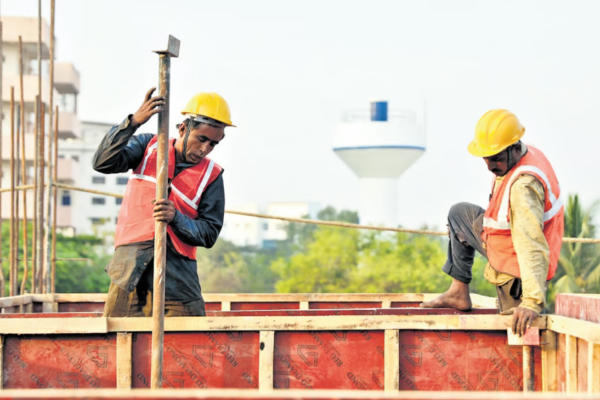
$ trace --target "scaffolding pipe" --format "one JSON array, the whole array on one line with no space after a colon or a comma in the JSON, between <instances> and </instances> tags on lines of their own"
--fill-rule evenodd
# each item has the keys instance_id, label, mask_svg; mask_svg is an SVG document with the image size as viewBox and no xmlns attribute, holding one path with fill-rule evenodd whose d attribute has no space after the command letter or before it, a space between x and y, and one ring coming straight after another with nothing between
<instances>
[{"instance_id":1,"label":"scaffolding pipe","mask_svg":"<svg viewBox=\"0 0 600 400\"><path fill-rule=\"evenodd\" d=\"M52 155L53 149L53 138L58 132L54 130L53 119L54 115L53 104L54 70L54 48L55 44L54 40L55 20L55 0L51 0L50 37L49 68L49 125L48 148L48 158L47 179L49 184L46 188L47 205L46 210L46 217L44 223L44 247L43 269L44 293L52 293L51 264L51 253L50 230L54 217L52 213L53 209L53 202L55 197L52 192L57 189L51 186L54 180L53 171L53 159Z\"/></svg>"},{"instance_id":2,"label":"scaffolding pipe","mask_svg":"<svg viewBox=\"0 0 600 400\"><path fill-rule=\"evenodd\" d=\"M38 173L38 161L37 156L39 149L39 142L38 138L39 134L40 106L40 101L39 96L36 96L35 105L34 146L35 150L33 160L34 167L33 170L34 177L33 178L33 197L34 201L33 214L32 252L31 250L32 258L32 264L31 289L31 293L37 293L37 287L38 287L36 278L38 273L37 262L36 242L37 230L37 203L38 195L37 197Z\"/></svg>"},{"instance_id":3,"label":"scaffolding pipe","mask_svg":"<svg viewBox=\"0 0 600 400\"><path fill-rule=\"evenodd\" d=\"M38 292L41 293L44 291L43 280L43 272L42 268L43 264L43 254L44 212L45 172L45 162L44 158L45 146L45 106L43 102L40 102L40 123L39 146L39 151L37 155L38 159L38 180L35 185L38 187L37 194L37 212L38 226L37 224L36 258L38 261L38 266L37 270L38 274L37 278Z\"/></svg>"},{"instance_id":4,"label":"scaffolding pipe","mask_svg":"<svg viewBox=\"0 0 600 400\"><path fill-rule=\"evenodd\" d=\"M153 289L152 302L152 349L151 372L151 389L157 389L162 388L163 376L164 315L165 299L165 282L167 239L167 222L155 221L154 263ZM169 159L168 155L169 133L170 87L170 57L177 57L179 53L179 40L169 35L168 49L164 51L157 52L159 56L159 95L164 98L164 104L158 118L156 196L156 200L166 199L168 195L168 167Z\"/></svg>"},{"instance_id":5,"label":"scaffolding pipe","mask_svg":"<svg viewBox=\"0 0 600 400\"><path fill-rule=\"evenodd\" d=\"M9 281L9 296L16 296L15 283L17 279L15 276L15 269L16 259L14 234L15 224L15 189L14 191L15 183L15 172L14 167L15 149L14 126L14 87L11 85L11 93L10 106L11 120L10 118L11 129L10 133L11 137L10 141L11 145L10 168L10 194L11 204L10 227L10 258Z\"/></svg>"},{"instance_id":6,"label":"scaffolding pipe","mask_svg":"<svg viewBox=\"0 0 600 400\"><path fill-rule=\"evenodd\" d=\"M18 296L19 280L18 276L19 270L19 259L18 261L19 253L20 211L20 203L21 191L15 191L14 196L15 194L15 227L14 231L15 239L15 280L16 278L15 287L15 292ZM21 160L20 153L21 146L20 145L21 140L20 139L20 106L15 100L15 133L16 137L15 142L15 182L17 186L20 184L20 164Z\"/></svg>"},{"instance_id":7,"label":"scaffolding pipe","mask_svg":"<svg viewBox=\"0 0 600 400\"><path fill-rule=\"evenodd\" d=\"M58 189L54 184L58 182L57 175L58 153L58 127L59 115L58 106L56 106L54 116L54 132L55 132L53 145L54 149L53 179L52 183L53 209L52 229L51 262L51 293L55 293L56 285L56 241L57 219L57 197Z\"/></svg>"},{"instance_id":8,"label":"scaffolding pipe","mask_svg":"<svg viewBox=\"0 0 600 400\"><path fill-rule=\"evenodd\" d=\"M21 157L22 161L21 165L22 185L27 185L26 160L26 155L25 146L26 142L25 137L25 115L24 92L24 73L23 52L22 39L19 35L19 73L20 95L20 120L22 145L21 146ZM21 295L25 293L25 287L28 276L28 271L29 267L27 261L28 257L27 242L28 244L27 219L27 191L23 190L23 255L23 275L20 290Z\"/></svg>"}]
</instances>

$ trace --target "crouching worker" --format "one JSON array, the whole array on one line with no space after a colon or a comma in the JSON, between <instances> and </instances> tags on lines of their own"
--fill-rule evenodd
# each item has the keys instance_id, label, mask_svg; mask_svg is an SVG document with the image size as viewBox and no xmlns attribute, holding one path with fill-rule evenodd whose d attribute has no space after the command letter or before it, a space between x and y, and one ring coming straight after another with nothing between
<instances>
[{"instance_id":1,"label":"crouching worker","mask_svg":"<svg viewBox=\"0 0 600 400\"><path fill-rule=\"evenodd\" d=\"M545 307L547 283L554 275L557 268L564 230L564 210L559 183L551 164L539 149L521 142L525 130L515 115L505 110L493 110L485 113L476 126L475 138L467 148L471 154L484 159L488 169L496 176L487 210L469 203L458 203L450 209L448 219L449 238L448 259L442 270L452 277L453 281L448 291L421 306L431 308L454 308L462 310L471 309L472 305L469 293L469 284L472 279L471 271L476 250L488 259L484 275L488 281L497 287L500 311L504 314L513 314L512 330L515 334L523 335Z\"/></svg>"},{"instance_id":2,"label":"crouching worker","mask_svg":"<svg viewBox=\"0 0 600 400\"><path fill-rule=\"evenodd\" d=\"M168 171L169 191L168 199L156 201L157 151L157 136L152 134L133 135L137 129L162 109L164 98L151 96L155 89L150 89L140 109L106 134L94 156L93 165L96 171L104 174L119 173L133 170L128 182L118 218L115 237L115 254L105 270L112 278L103 315L110 317L148 317L152 315L153 269L155 221L168 222L165 293L165 316L205 316L205 306L197 273L196 246L210 248L215 244L223 224L224 202L223 169L207 157L225 137L224 128L232 125L229 108L224 99L215 93L201 93L192 98L183 112L185 119L178 127L178 138L170 138Z\"/></svg>"}]
</instances>

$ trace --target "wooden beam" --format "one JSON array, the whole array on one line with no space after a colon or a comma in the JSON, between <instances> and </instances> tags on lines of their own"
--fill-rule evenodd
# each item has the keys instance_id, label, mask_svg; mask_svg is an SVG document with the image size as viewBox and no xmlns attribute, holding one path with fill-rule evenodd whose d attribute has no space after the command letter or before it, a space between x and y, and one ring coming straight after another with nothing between
<instances>
[{"instance_id":1,"label":"wooden beam","mask_svg":"<svg viewBox=\"0 0 600 400\"><path fill-rule=\"evenodd\" d=\"M381 308L387 309L391 308L391 305L392 301L390 300L384 300L383 302L382 300L382 304Z\"/></svg>"},{"instance_id":2,"label":"wooden beam","mask_svg":"<svg viewBox=\"0 0 600 400\"><path fill-rule=\"evenodd\" d=\"M547 329L548 329L558 333L569 335L583 339L590 343L595 343L600 344L600 324L581 320L567 317L552 315L547 315L547 322L548 320Z\"/></svg>"},{"instance_id":3,"label":"wooden beam","mask_svg":"<svg viewBox=\"0 0 600 400\"><path fill-rule=\"evenodd\" d=\"M116 351L117 361L117 386L116 384L117 389L132 389L132 333L119 332L117 335Z\"/></svg>"},{"instance_id":4,"label":"wooden beam","mask_svg":"<svg viewBox=\"0 0 600 400\"><path fill-rule=\"evenodd\" d=\"M399 330L385 330L384 359L384 380L384 391L399 391L400 357L400 353Z\"/></svg>"},{"instance_id":5,"label":"wooden beam","mask_svg":"<svg viewBox=\"0 0 600 400\"><path fill-rule=\"evenodd\" d=\"M557 333L549 330L546 330L542 335L542 352L541 356L542 360L542 387L544 392L557 392L557 346L558 342L557 337Z\"/></svg>"},{"instance_id":6,"label":"wooden beam","mask_svg":"<svg viewBox=\"0 0 600 400\"><path fill-rule=\"evenodd\" d=\"M231 311L231 302L227 301L222 301L221 304L221 311Z\"/></svg>"},{"instance_id":7,"label":"wooden beam","mask_svg":"<svg viewBox=\"0 0 600 400\"><path fill-rule=\"evenodd\" d=\"M488 315L433 315L411 316L400 315L392 316L378 315L376 316L354 316L262 317L181 317L165 319L165 331L262 331L266 330L285 331L298 330L302 331L313 330L385 330L389 329L420 330L505 330L511 325L512 316ZM151 331L151 320L147 318L108 318L108 331L113 332L146 332ZM546 329L546 316L538 317L532 326ZM0 334L5 330L4 321L0 326ZM85 324L85 318L76 318L81 324Z\"/></svg>"},{"instance_id":8,"label":"wooden beam","mask_svg":"<svg viewBox=\"0 0 600 400\"><path fill-rule=\"evenodd\" d=\"M5 318L0 325L0 334L40 334L89 333L107 333L107 318L45 318L41 321L35 318Z\"/></svg>"},{"instance_id":9,"label":"wooden beam","mask_svg":"<svg viewBox=\"0 0 600 400\"><path fill-rule=\"evenodd\" d=\"M302 310L309 310L310 308L310 304L308 301L303 301L299 302L299 309Z\"/></svg>"},{"instance_id":10,"label":"wooden beam","mask_svg":"<svg viewBox=\"0 0 600 400\"><path fill-rule=\"evenodd\" d=\"M588 380L587 378L588 386L588 393L600 393L600 344L588 343Z\"/></svg>"},{"instance_id":11,"label":"wooden beam","mask_svg":"<svg viewBox=\"0 0 600 400\"><path fill-rule=\"evenodd\" d=\"M61 303L72 302L105 302L107 297L107 293L85 293L81 294L54 294L54 301Z\"/></svg>"},{"instance_id":12,"label":"wooden beam","mask_svg":"<svg viewBox=\"0 0 600 400\"><path fill-rule=\"evenodd\" d=\"M260 343L259 366L259 390L266 390L268 391L273 390L273 374L274 352L274 339L275 331L260 331Z\"/></svg>"},{"instance_id":13,"label":"wooden beam","mask_svg":"<svg viewBox=\"0 0 600 400\"><path fill-rule=\"evenodd\" d=\"M566 337L566 349L565 368L567 376L566 377L566 393L576 393L578 390L578 342L577 344L578 338L567 334Z\"/></svg>"},{"instance_id":14,"label":"wooden beam","mask_svg":"<svg viewBox=\"0 0 600 400\"><path fill-rule=\"evenodd\" d=\"M42 313L57 313L58 311L58 303L54 302L45 302L43 303L42 304Z\"/></svg>"},{"instance_id":15,"label":"wooden beam","mask_svg":"<svg viewBox=\"0 0 600 400\"><path fill-rule=\"evenodd\" d=\"M20 295L16 296L0 298L0 308L5 308L24 305L29 304L32 302L32 296L30 295Z\"/></svg>"}]
</instances>

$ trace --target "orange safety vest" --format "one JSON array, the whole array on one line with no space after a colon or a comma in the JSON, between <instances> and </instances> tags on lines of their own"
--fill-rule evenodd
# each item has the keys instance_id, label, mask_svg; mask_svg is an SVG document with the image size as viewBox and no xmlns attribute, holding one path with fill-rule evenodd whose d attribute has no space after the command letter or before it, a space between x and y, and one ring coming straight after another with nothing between
<instances>
[{"instance_id":1,"label":"orange safety vest","mask_svg":"<svg viewBox=\"0 0 600 400\"><path fill-rule=\"evenodd\" d=\"M510 222L510 189L515 180L520 176L524 174L532 175L543 185L545 194L544 199L543 232L549 247L550 256L547 280L551 280L557 269L564 230L564 210L559 183L550 163L542 152L533 146L528 145L526 153L514 167L510 170L497 188L493 188L490 203L485 213L484 218L482 238L485 243L489 264L496 270L520 278L520 270L511 235Z\"/></svg>"},{"instance_id":2,"label":"orange safety vest","mask_svg":"<svg viewBox=\"0 0 600 400\"><path fill-rule=\"evenodd\" d=\"M133 172L128 182L119 214L115 236L115 248L123 245L153 240L155 233L155 220L153 216L154 205L150 201L156 198L157 142L157 135L148 144L145 151L143 160ZM223 169L213 161L204 157L201 162L194 166L186 169L173 178L176 163L174 144L176 139L169 139L169 153L168 176L170 181L168 198L175 203L175 208L185 215L193 219L198 217L197 209L204 189L217 179ZM169 225L167 231L176 251L180 254L192 260L196 260L196 247L185 243L179 239Z\"/></svg>"}]
</instances>

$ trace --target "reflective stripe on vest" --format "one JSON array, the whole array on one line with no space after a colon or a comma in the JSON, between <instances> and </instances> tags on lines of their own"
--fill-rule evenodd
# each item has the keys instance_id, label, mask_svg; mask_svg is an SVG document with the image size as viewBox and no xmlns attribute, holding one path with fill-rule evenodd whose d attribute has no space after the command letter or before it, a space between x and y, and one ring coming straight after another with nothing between
<instances>
[{"instance_id":1,"label":"reflective stripe on vest","mask_svg":"<svg viewBox=\"0 0 600 400\"><path fill-rule=\"evenodd\" d=\"M504 192L501 204L497 216L497 220L490 218L484 218L483 225L485 227L501 230L510 230L510 223L508 219L510 188L516 179L521 175L528 172L531 172L543 179L548 192L549 199L552 206L550 210L546 211L543 216L543 222L545 223L554 217L560 210L563 207L562 194L557 198L553 192L552 187L545 173L537 167L532 165L524 165L517 168L511 175L507 188Z\"/></svg>"}]
</instances>

